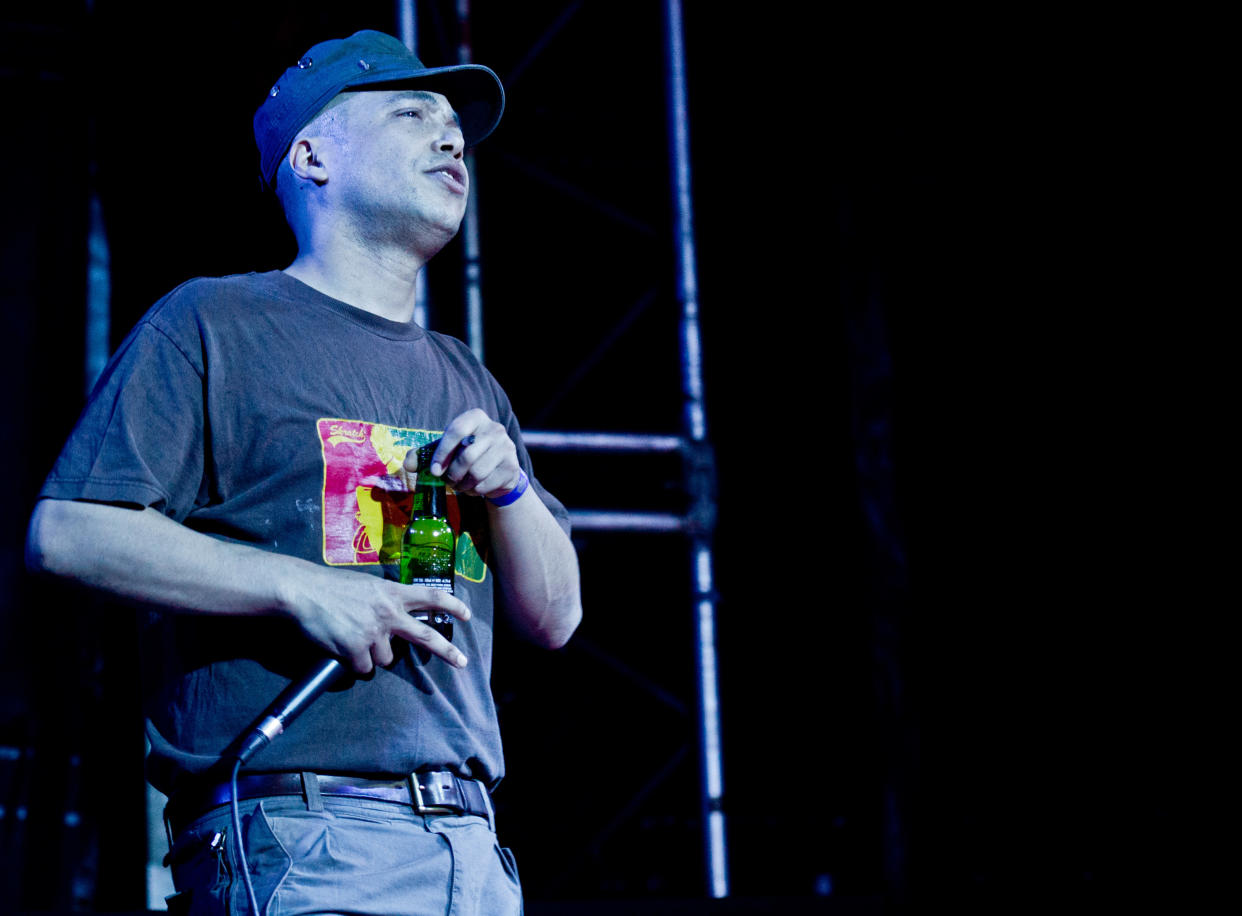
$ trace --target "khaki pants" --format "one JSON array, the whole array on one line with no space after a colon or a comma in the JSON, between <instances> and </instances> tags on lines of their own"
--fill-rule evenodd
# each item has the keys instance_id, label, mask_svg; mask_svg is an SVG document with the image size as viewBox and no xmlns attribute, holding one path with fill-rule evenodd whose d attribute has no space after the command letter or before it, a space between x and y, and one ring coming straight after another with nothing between
<instances>
[{"instance_id":1,"label":"khaki pants","mask_svg":"<svg viewBox=\"0 0 1242 916\"><path fill-rule=\"evenodd\" d=\"M520 916L522 908L520 885L511 852L500 847L486 819L474 816L422 816L401 805L362 799L323 797L321 810L311 810L301 797L250 799L241 804L242 831L256 899L264 916L341 913L405 916ZM177 838L170 857L177 894L169 898L169 913L249 916L249 903L241 873L227 805L198 819Z\"/></svg>"}]
</instances>

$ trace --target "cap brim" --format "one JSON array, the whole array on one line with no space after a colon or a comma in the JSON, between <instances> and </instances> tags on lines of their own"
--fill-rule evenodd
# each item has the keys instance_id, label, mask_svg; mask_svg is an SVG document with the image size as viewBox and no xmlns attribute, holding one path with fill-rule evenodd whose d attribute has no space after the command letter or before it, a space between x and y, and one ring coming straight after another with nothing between
<instances>
[{"instance_id":1,"label":"cap brim","mask_svg":"<svg viewBox=\"0 0 1242 916\"><path fill-rule=\"evenodd\" d=\"M368 72L351 81L343 91L375 90L390 87L416 87L440 93L448 99L458 116L466 144L473 147L493 132L500 120L504 110L505 98L503 87L497 75L486 66L471 64L453 66L404 71L390 70Z\"/></svg>"}]
</instances>

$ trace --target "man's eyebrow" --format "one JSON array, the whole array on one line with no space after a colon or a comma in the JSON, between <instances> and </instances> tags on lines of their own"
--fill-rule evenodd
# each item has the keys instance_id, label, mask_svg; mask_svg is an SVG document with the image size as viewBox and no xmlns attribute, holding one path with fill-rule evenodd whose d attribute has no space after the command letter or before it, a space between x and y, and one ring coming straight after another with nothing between
<instances>
[{"instance_id":1,"label":"man's eyebrow","mask_svg":"<svg viewBox=\"0 0 1242 916\"><path fill-rule=\"evenodd\" d=\"M438 106L442 103L450 109L455 123L460 127L460 118L455 110L444 96L425 90L409 89L395 90L389 104L395 107L415 101L427 103Z\"/></svg>"}]
</instances>

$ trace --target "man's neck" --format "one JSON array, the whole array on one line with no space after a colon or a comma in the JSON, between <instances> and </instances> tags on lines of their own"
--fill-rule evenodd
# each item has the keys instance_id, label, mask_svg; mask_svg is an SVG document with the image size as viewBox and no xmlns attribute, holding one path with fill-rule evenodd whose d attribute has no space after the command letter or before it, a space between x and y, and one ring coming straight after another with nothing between
<instances>
[{"instance_id":1,"label":"man's neck","mask_svg":"<svg viewBox=\"0 0 1242 916\"><path fill-rule=\"evenodd\" d=\"M326 295L389 320L404 323L412 320L415 306L415 280L424 260L409 252L387 252L358 246L334 247L303 250L283 272Z\"/></svg>"}]
</instances>

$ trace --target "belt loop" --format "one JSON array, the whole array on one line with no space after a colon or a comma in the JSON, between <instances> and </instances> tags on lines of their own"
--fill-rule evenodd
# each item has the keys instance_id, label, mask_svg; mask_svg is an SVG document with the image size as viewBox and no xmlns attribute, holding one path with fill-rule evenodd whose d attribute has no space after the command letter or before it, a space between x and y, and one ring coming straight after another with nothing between
<instances>
[{"instance_id":1,"label":"belt loop","mask_svg":"<svg viewBox=\"0 0 1242 916\"><path fill-rule=\"evenodd\" d=\"M300 771L304 796L309 812L322 812L324 807L318 779L315 773L307 771Z\"/></svg>"},{"instance_id":2,"label":"belt loop","mask_svg":"<svg viewBox=\"0 0 1242 916\"><path fill-rule=\"evenodd\" d=\"M476 782L480 788L487 814L488 823L491 832L496 833L495 812L492 799L487 787L482 781Z\"/></svg>"}]
</instances>

